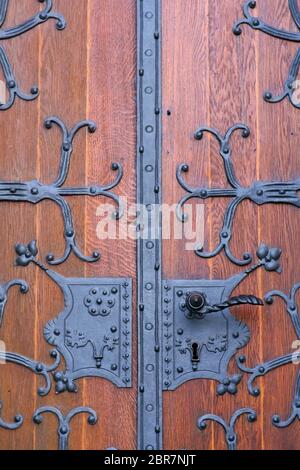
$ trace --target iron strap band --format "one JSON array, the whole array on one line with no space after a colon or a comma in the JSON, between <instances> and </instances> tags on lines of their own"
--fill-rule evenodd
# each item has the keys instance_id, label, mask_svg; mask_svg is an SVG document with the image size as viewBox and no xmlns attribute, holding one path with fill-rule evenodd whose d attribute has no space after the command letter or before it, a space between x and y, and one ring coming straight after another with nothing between
<instances>
[{"instance_id":1,"label":"iron strap band","mask_svg":"<svg viewBox=\"0 0 300 470\"><path fill-rule=\"evenodd\" d=\"M139 383L138 400L138 448L144 450L151 450L162 449L162 380L160 346L161 330L161 217L157 210L151 210L152 206L159 207L161 203L161 75L161 0L137 0L137 33L138 37L137 72L137 201L141 208L147 207L152 218L151 227L153 222L158 229L154 238L144 236L142 223L137 226L139 234L137 246L138 306L138 379ZM152 220L154 212L156 221Z\"/></svg>"}]
</instances>

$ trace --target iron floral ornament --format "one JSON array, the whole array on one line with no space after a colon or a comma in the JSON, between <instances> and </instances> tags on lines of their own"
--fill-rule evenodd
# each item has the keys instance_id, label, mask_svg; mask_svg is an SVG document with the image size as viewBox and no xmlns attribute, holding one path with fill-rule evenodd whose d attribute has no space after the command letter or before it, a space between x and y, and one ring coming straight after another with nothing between
<instances>
[{"instance_id":1,"label":"iron floral ornament","mask_svg":"<svg viewBox=\"0 0 300 470\"><path fill-rule=\"evenodd\" d=\"M9 0L0 0L0 40L7 40L23 34L43 23L51 19L57 20L56 27L58 30L62 30L67 26L64 18L61 14L52 12L52 0L38 0L39 3L44 3L45 5L43 10L38 12L31 18L25 21L20 25L5 29L3 27L7 14L9 4ZM37 98L39 94L39 89L35 86L31 88L31 93L29 94L24 93L19 87L7 55L4 48L0 45L0 65L3 71L4 76L9 94L9 98L5 104L0 103L0 111L6 110L12 107L15 101L16 97L26 101L31 101Z\"/></svg>"},{"instance_id":2,"label":"iron floral ornament","mask_svg":"<svg viewBox=\"0 0 300 470\"><path fill-rule=\"evenodd\" d=\"M34 180L26 182L18 182L0 181L0 201L21 202L27 202L33 204L37 204L46 199L53 201L60 207L62 214L64 225L64 236L66 245L65 252L60 258L56 259L52 253L48 254L47 259L48 263L52 265L59 265L66 261L72 252L82 261L91 262L97 262L100 258L100 252L94 251L91 256L85 256L78 247L76 241L76 236L71 209L65 198L72 196L77 197L84 196L95 197L100 196L108 198L116 204L117 208L114 217L118 220L122 215L123 211L120 198L110 191L118 185L122 178L123 174L123 170L121 165L117 163L113 163L111 167L113 172L118 173L114 181L104 186L70 187L64 187L68 175L71 158L73 151L73 141L77 133L83 128L87 127L90 133L94 133L96 129L95 123L91 121L82 121L75 125L72 129L68 129L64 123L57 117L48 117L45 122L46 129L51 129L55 124L61 130L62 136L61 154L58 175L55 181L51 184L45 184L39 181Z\"/></svg>"},{"instance_id":3,"label":"iron floral ornament","mask_svg":"<svg viewBox=\"0 0 300 470\"><path fill-rule=\"evenodd\" d=\"M205 252L202 247L196 247L195 253L202 258L212 258L224 251L228 259L233 263L240 266L248 265L252 260L252 255L246 251L241 260L232 254L230 247L230 242L233 234L232 229L235 215L238 207L243 201L248 200L257 205L272 204L286 204L300 208L300 199L299 195L300 185L300 178L293 181L270 182L257 181L248 187L241 186L235 174L232 158L232 152L230 144L230 139L235 131L241 131L242 138L248 138L250 134L250 129L244 124L237 124L228 129L224 137L217 130L206 127L202 127L197 130L195 134L195 139L199 141L203 138L204 134L208 133L214 136L220 144L220 155L223 160L225 173L229 186L228 188L207 188L203 186L195 187L191 187L184 179L183 174L189 173L189 166L186 164L179 165L177 172L177 179L180 185L187 193L179 202L177 208L177 217L185 223L187 217L184 211L184 207L187 202L194 198L205 200L211 198L225 198L230 200L224 216L223 226L220 232L220 241L217 247L211 252ZM268 251L268 263L267 270L274 270L273 267L278 265L278 260L280 256L280 252L276 249Z\"/></svg>"},{"instance_id":4,"label":"iron floral ornament","mask_svg":"<svg viewBox=\"0 0 300 470\"><path fill-rule=\"evenodd\" d=\"M257 17L253 17L251 14L251 9L255 9L257 2L247 0L243 6L244 18L235 23L233 30L235 35L240 35L242 32L241 25L245 24L250 26L253 29L261 31L273 37L292 42L300 43L300 32L292 32L274 27L266 23L261 19ZM300 109L300 105L299 98L297 101L294 96L295 90L295 82L299 71L300 63L300 48L299 48L291 64L287 80L284 85L284 91L278 96L274 96L272 92L268 91L264 93L264 100L271 103L279 103L287 97L293 106ZM293 19L298 29L300 30L300 12L298 6L298 0L288 0L289 8Z\"/></svg>"}]
</instances>

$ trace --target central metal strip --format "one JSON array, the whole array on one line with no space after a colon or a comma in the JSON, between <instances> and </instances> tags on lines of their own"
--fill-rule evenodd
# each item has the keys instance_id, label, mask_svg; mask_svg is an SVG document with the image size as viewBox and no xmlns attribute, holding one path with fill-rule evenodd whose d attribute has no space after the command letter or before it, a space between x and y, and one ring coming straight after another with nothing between
<instances>
[{"instance_id":1,"label":"central metal strip","mask_svg":"<svg viewBox=\"0 0 300 470\"><path fill-rule=\"evenodd\" d=\"M159 210L161 203L161 81L161 0L137 0L137 32L138 36L137 81L137 201L140 206L139 212L144 212L144 207L147 214L146 223L139 223L138 228L139 234L137 250L138 290L138 323L139 335L138 345L139 349L138 360L138 448L142 450L156 450L162 448L162 377L160 345L161 334L161 215ZM145 229L151 227L151 232L145 236Z\"/></svg>"}]
</instances>

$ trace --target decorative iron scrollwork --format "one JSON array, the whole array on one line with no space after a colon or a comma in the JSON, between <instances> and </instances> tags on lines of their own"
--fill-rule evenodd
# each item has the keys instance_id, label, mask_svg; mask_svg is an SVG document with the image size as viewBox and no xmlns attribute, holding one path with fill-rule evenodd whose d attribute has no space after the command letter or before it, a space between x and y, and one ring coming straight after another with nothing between
<instances>
[{"instance_id":1,"label":"decorative iron scrollwork","mask_svg":"<svg viewBox=\"0 0 300 470\"><path fill-rule=\"evenodd\" d=\"M280 271L279 261L281 250L277 249L268 250L263 244L257 251L259 262L245 271L226 280L170 280L164 282L164 291L163 308L164 316L163 331L164 365L163 373L165 390L174 390L179 386L189 380L204 378L218 381L217 394L222 396L226 393L233 394L237 393L237 387L242 378L241 374L228 375L228 365L230 360L236 352L247 344L250 338L250 333L246 324L236 319L230 312L229 308L242 304L263 305L262 301L255 296L242 296L230 298L231 292L253 272L261 267L269 271ZM200 310L191 312L190 303L195 301L197 291L203 298L203 306ZM270 251L278 253L276 264L265 255Z\"/></svg>"},{"instance_id":2,"label":"decorative iron scrollwork","mask_svg":"<svg viewBox=\"0 0 300 470\"><path fill-rule=\"evenodd\" d=\"M9 289L14 286L18 286L20 287L20 291L23 295L24 294L28 292L28 286L26 282L22 280L16 279L1 285L0 286L0 328L1 328L3 320L5 306L7 302L8 294Z\"/></svg>"},{"instance_id":3,"label":"decorative iron scrollwork","mask_svg":"<svg viewBox=\"0 0 300 470\"><path fill-rule=\"evenodd\" d=\"M57 265L66 261L72 252L82 261L91 262L97 262L100 258L100 254L96 251L90 256L85 256L78 247L76 242L76 238L71 209L65 198L71 196L88 196L93 197L102 196L111 199L117 204L117 209L114 215L117 220L122 216L122 205L118 196L110 191L117 186L121 180L123 175L123 170L121 165L117 163L112 163L112 171L117 172L117 175L114 181L104 186L77 187L63 188L67 178L73 149L73 141L75 136L80 129L87 127L90 133L94 133L96 129L95 123L91 121L81 121L69 130L63 122L57 117L51 117L45 120L45 127L50 130L54 124L58 126L62 133L61 157L58 175L56 179L52 184L48 185L35 180L27 182L8 182L0 181L0 201L21 202L28 202L33 204L37 204L46 199L50 200L56 203L61 209L64 223L64 235L66 246L63 256L58 259L55 258L53 254L48 254L47 259L48 263L52 265ZM19 246L19 255L26 254L26 247Z\"/></svg>"},{"instance_id":4,"label":"decorative iron scrollwork","mask_svg":"<svg viewBox=\"0 0 300 470\"><path fill-rule=\"evenodd\" d=\"M33 263L45 272L60 288L64 296L64 308L57 318L48 322L44 329L44 336L46 341L63 355L66 365L66 371L55 371L53 375L56 383L56 392L77 392L77 387L73 381L85 377L104 377L120 387L131 387L131 279L115 278L66 278L50 270L37 259L38 250L35 242L31 242L28 246L20 245L15 246L18 256L16 262L18 266L26 266Z\"/></svg>"},{"instance_id":5,"label":"decorative iron scrollwork","mask_svg":"<svg viewBox=\"0 0 300 470\"><path fill-rule=\"evenodd\" d=\"M38 388L38 395L42 397L48 395L51 389L51 374L57 369L59 365L61 360L60 355L57 350L51 350L50 353L50 357L54 359L54 363L50 365L45 364L28 358L19 354L14 353L10 352L0 352L0 360L5 362L10 363L21 366L31 371L37 375L43 377L45 385Z\"/></svg>"},{"instance_id":6,"label":"decorative iron scrollwork","mask_svg":"<svg viewBox=\"0 0 300 470\"><path fill-rule=\"evenodd\" d=\"M236 177L232 160L232 152L230 144L230 139L233 133L238 130L242 130L242 137L247 138L250 134L249 128L244 124L237 124L228 129L224 137L217 131L213 129L205 127L199 128L195 134L195 140L202 140L204 133L212 134L218 141L220 145L220 154L223 160L225 173L230 188L208 188L202 187L194 188L188 185L182 175L190 170L188 164L181 164L177 170L177 179L180 185L188 194L182 198L177 207L177 214L180 220L186 222L186 214L184 214L184 206L190 199L197 198L203 200L211 198L222 197L232 199L228 206L224 217L223 226L220 232L220 241L216 249L211 252L204 252L202 247L196 247L195 253L202 258L211 258L216 256L223 250L230 261L236 265L243 266L248 264L253 260L251 254L247 252L243 254L243 259L239 259L232 254L229 243L232 237L232 230L235 213L239 205L245 200L249 200L257 205L262 205L271 203L292 205L298 208L300 207L300 199L298 193L300 189L300 178L294 181L280 182L267 182L257 181L248 187L242 187ZM274 249L269 250L267 246L263 245L258 255L262 259L268 260L265 269L270 270L279 265L280 250Z\"/></svg>"},{"instance_id":7,"label":"decorative iron scrollwork","mask_svg":"<svg viewBox=\"0 0 300 470\"><path fill-rule=\"evenodd\" d=\"M14 423L8 423L3 420L0 417L0 428L7 430L11 430L9 431L15 430L21 427L24 421L23 416L22 416L18 414L14 417ZM0 414L2 409L2 404L0 401Z\"/></svg>"},{"instance_id":8,"label":"decorative iron scrollwork","mask_svg":"<svg viewBox=\"0 0 300 470\"><path fill-rule=\"evenodd\" d=\"M198 419L198 428L202 431L206 429L207 425L207 421L213 421L221 425L225 431L226 439L228 450L233 451L237 450L237 435L235 431L235 425L238 420L241 416L246 415L249 423L253 423L257 420L257 416L255 411L249 408L244 408L235 412L232 416L228 425L222 417L211 414L208 414L203 416Z\"/></svg>"},{"instance_id":9,"label":"decorative iron scrollwork","mask_svg":"<svg viewBox=\"0 0 300 470\"><path fill-rule=\"evenodd\" d=\"M4 30L3 25L6 19L9 0L0 0L0 40L7 40L23 34L50 19L57 19L56 26L58 30L62 30L67 26L64 18L61 14L52 12L52 0L38 0L39 3L45 3L45 8L32 17L21 24ZM31 101L37 98L39 94L39 89L35 86L31 88L31 93L27 94L21 91L19 87L8 58L4 48L0 46L0 63L9 93L9 98L5 104L0 103L0 112L11 108L15 101L16 97L26 101Z\"/></svg>"},{"instance_id":10,"label":"decorative iron scrollwork","mask_svg":"<svg viewBox=\"0 0 300 470\"><path fill-rule=\"evenodd\" d=\"M296 419L300 420L300 373L298 373L298 376L296 382L295 392L293 401L292 406L291 414L290 415L286 420L282 420L280 416L275 414L272 418L273 425L280 428L285 428L291 425Z\"/></svg>"},{"instance_id":11,"label":"decorative iron scrollwork","mask_svg":"<svg viewBox=\"0 0 300 470\"><path fill-rule=\"evenodd\" d=\"M233 29L234 35L240 35L242 32L241 25L245 24L250 26L253 29L261 31L271 36L284 40L300 43L300 32L292 32L274 27L266 23L260 18L252 16L251 9L255 9L257 2L246 0L243 8L244 18L235 23ZM300 49L298 49L290 67L288 77L284 85L284 91L278 96L274 96L272 92L268 91L264 93L264 100L271 103L279 103L287 97L293 106L300 109L300 103L294 99L294 95L295 87L294 83L299 72L300 62ZM297 0L289 0L288 2L291 15L298 29L300 29L300 12L298 6Z\"/></svg>"},{"instance_id":12,"label":"decorative iron scrollwork","mask_svg":"<svg viewBox=\"0 0 300 470\"><path fill-rule=\"evenodd\" d=\"M58 450L64 451L68 450L68 446L69 436L71 431L70 424L71 420L77 415L85 413L89 415L87 421L89 425L96 425L98 420L96 412L92 409L87 407L79 407L72 410L65 416L62 413L58 408L45 406L40 408L34 413L33 420L35 424L40 425L43 421L42 415L46 413L52 413L57 417L58 421L58 428L57 430L59 438Z\"/></svg>"},{"instance_id":13,"label":"decorative iron scrollwork","mask_svg":"<svg viewBox=\"0 0 300 470\"><path fill-rule=\"evenodd\" d=\"M269 360L252 368L246 367L246 356L240 356L237 360L237 364L240 370L249 375L248 384L248 390L250 394L256 397L260 396L260 388L254 386L255 380L259 377L261 377L282 366L289 364L299 364L300 354L296 350L295 352L286 354L286 355ZM277 290L271 291L265 296L266 302L267 304L272 305L275 297L281 298L286 304L287 311L296 334L298 340L300 340L300 319L296 299L296 295L300 288L300 283L296 283L291 290L289 295ZM286 420L282 420L279 415L274 415L272 419L273 425L280 428L286 428L294 422L296 418L300 419L300 371L297 378L294 397L290 416Z\"/></svg>"}]
</instances>

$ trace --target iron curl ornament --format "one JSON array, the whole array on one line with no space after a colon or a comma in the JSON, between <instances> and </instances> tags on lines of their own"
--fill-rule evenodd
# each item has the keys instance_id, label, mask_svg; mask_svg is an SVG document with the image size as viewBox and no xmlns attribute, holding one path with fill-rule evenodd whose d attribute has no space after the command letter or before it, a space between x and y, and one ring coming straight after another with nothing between
<instances>
[{"instance_id":1,"label":"iron curl ornament","mask_svg":"<svg viewBox=\"0 0 300 470\"><path fill-rule=\"evenodd\" d=\"M204 415L198 419L197 427L202 431L206 430L207 425L207 421L215 422L222 426L225 432L227 446L229 451L233 451L237 450L237 443L238 439L235 431L235 427L236 423L241 416L247 415L247 419L249 423L253 423L257 420L257 416L255 411L249 408L242 408L234 413L230 419L229 425L225 420L219 416L211 414Z\"/></svg>"},{"instance_id":2,"label":"iron curl ornament","mask_svg":"<svg viewBox=\"0 0 300 470\"><path fill-rule=\"evenodd\" d=\"M44 8L40 10L32 17L20 24L6 29L3 26L5 22L9 5L9 0L0 0L0 41L14 38L23 34L43 23L47 22L50 18L56 20L56 28L59 30L63 30L66 26L66 22L64 18L61 14L52 11L53 5L53 0L38 0L38 2L44 4ZM30 94L24 93L20 88L14 74L8 57L4 48L0 45L0 65L2 69L9 95L8 100L4 103L0 103L0 111L4 111L12 107L17 97L22 100L29 101L35 100L39 94L39 89L37 86L33 86L30 91Z\"/></svg>"},{"instance_id":3,"label":"iron curl ornament","mask_svg":"<svg viewBox=\"0 0 300 470\"><path fill-rule=\"evenodd\" d=\"M117 208L113 215L117 220L123 215L123 210L120 198L110 191L118 185L122 178L123 174L122 166L118 163L112 163L111 168L113 172L117 173L116 178L109 184L102 186L98 185L77 187L64 187L68 175L73 148L73 141L77 133L83 128L87 128L90 134L96 132L96 123L86 120L80 122L70 129L57 117L53 117L46 118L45 123L46 129L51 129L55 124L61 130L62 138L61 152L59 169L57 179L51 184L45 184L36 180L25 182L18 182L0 181L0 201L19 202L28 202L33 204L37 204L46 199L55 202L61 209L64 225L65 252L61 257L57 258L51 253L47 256L48 263L52 265L59 265L66 261L72 252L82 261L91 262L97 262L100 258L100 252L94 251L91 256L85 256L81 251L77 245L75 231L71 209L64 197L81 196L95 197L100 196L108 198L116 204Z\"/></svg>"},{"instance_id":4,"label":"iron curl ornament","mask_svg":"<svg viewBox=\"0 0 300 470\"><path fill-rule=\"evenodd\" d=\"M14 417L14 421L15 422L9 423L0 418L0 429L2 429L12 431L19 429L22 425L24 421L24 419L22 415L18 414ZM2 409L2 404L0 401L0 414Z\"/></svg>"},{"instance_id":5,"label":"iron curl ornament","mask_svg":"<svg viewBox=\"0 0 300 470\"><path fill-rule=\"evenodd\" d=\"M203 186L196 187L192 187L185 181L183 174L189 173L189 165L185 164L178 165L177 174L177 179L180 185L187 193L180 201L177 206L177 217L184 222L188 219L184 211L184 207L187 202L194 198L204 200L211 198L224 198L231 199L225 213L222 228L220 232L220 241L217 247L211 252L205 252L202 247L196 247L195 253L202 258L212 258L224 251L228 259L233 263L239 266L245 266L252 262L252 256L249 252L245 252L240 260L231 252L230 243L233 234L232 231L235 214L238 207L243 201L248 200L259 206L272 203L292 205L298 208L300 207L300 198L298 193L300 189L300 180L276 182L270 181L269 182L257 181L248 187L243 187L239 182L236 176L232 159L232 150L230 144L230 140L235 131L241 131L242 138L248 138L250 135L250 129L244 124L236 124L228 129L224 137L217 130L207 127L201 127L195 133L195 139L201 141L205 133L209 133L216 138L220 145L220 155L224 163L224 170L229 186L228 188L207 188ZM269 263L266 267L267 270L274 271L274 266L279 266L279 260L281 252L276 249L270 250L265 246L260 253L263 260L267 254Z\"/></svg>"},{"instance_id":6,"label":"iron curl ornament","mask_svg":"<svg viewBox=\"0 0 300 470\"><path fill-rule=\"evenodd\" d=\"M299 30L299 32L292 32L272 26L265 22L260 18L256 17L251 14L251 10L255 9L257 5L257 1L247 0L243 7L244 18L236 22L233 28L233 33L238 36L242 33L241 25L248 25L253 29L258 30L273 37L283 40L298 43L300 43L300 13L298 5L298 0L288 0L288 4L291 15L295 24ZM298 109L300 109L300 102L295 98L294 94L297 87L295 83L299 72L300 62L300 47L296 53L290 67L287 79L285 82L283 91L280 95L276 96L270 91L266 91L264 94L264 100L271 103L277 103L282 101L286 98L288 98L292 105Z\"/></svg>"},{"instance_id":7,"label":"iron curl ornament","mask_svg":"<svg viewBox=\"0 0 300 470\"><path fill-rule=\"evenodd\" d=\"M87 414L88 418L87 420L88 424L93 426L97 424L98 420L97 414L93 409L86 407L79 407L72 410L65 416L62 413L58 408L53 407L49 406L44 406L35 411L33 418L33 422L39 426L43 421L43 414L52 414L57 417L58 422L58 426L57 431L59 439L58 450L63 451L69 450L69 437L71 430L70 423L75 416L82 414Z\"/></svg>"},{"instance_id":8,"label":"iron curl ornament","mask_svg":"<svg viewBox=\"0 0 300 470\"><path fill-rule=\"evenodd\" d=\"M300 362L300 355L298 350L264 362L253 367L246 366L246 358L244 355L237 357L237 365L241 371L249 375L248 382L248 391L252 396L257 397L260 395L260 388L254 384L256 379L265 375L280 367L290 364L298 365ZM300 339L300 320L299 311L296 300L297 293L300 289L300 283L296 283L292 288L289 294L276 290L271 291L265 295L266 304L271 305L273 304L275 298L280 298L286 305L286 311L290 319L297 338L297 343ZM274 414L272 418L272 422L275 427L282 428L286 428L292 424L293 424L296 419L300 420L300 372L299 370L296 381L294 397L292 402L290 415L286 419L282 419L278 414Z\"/></svg>"}]
</instances>

